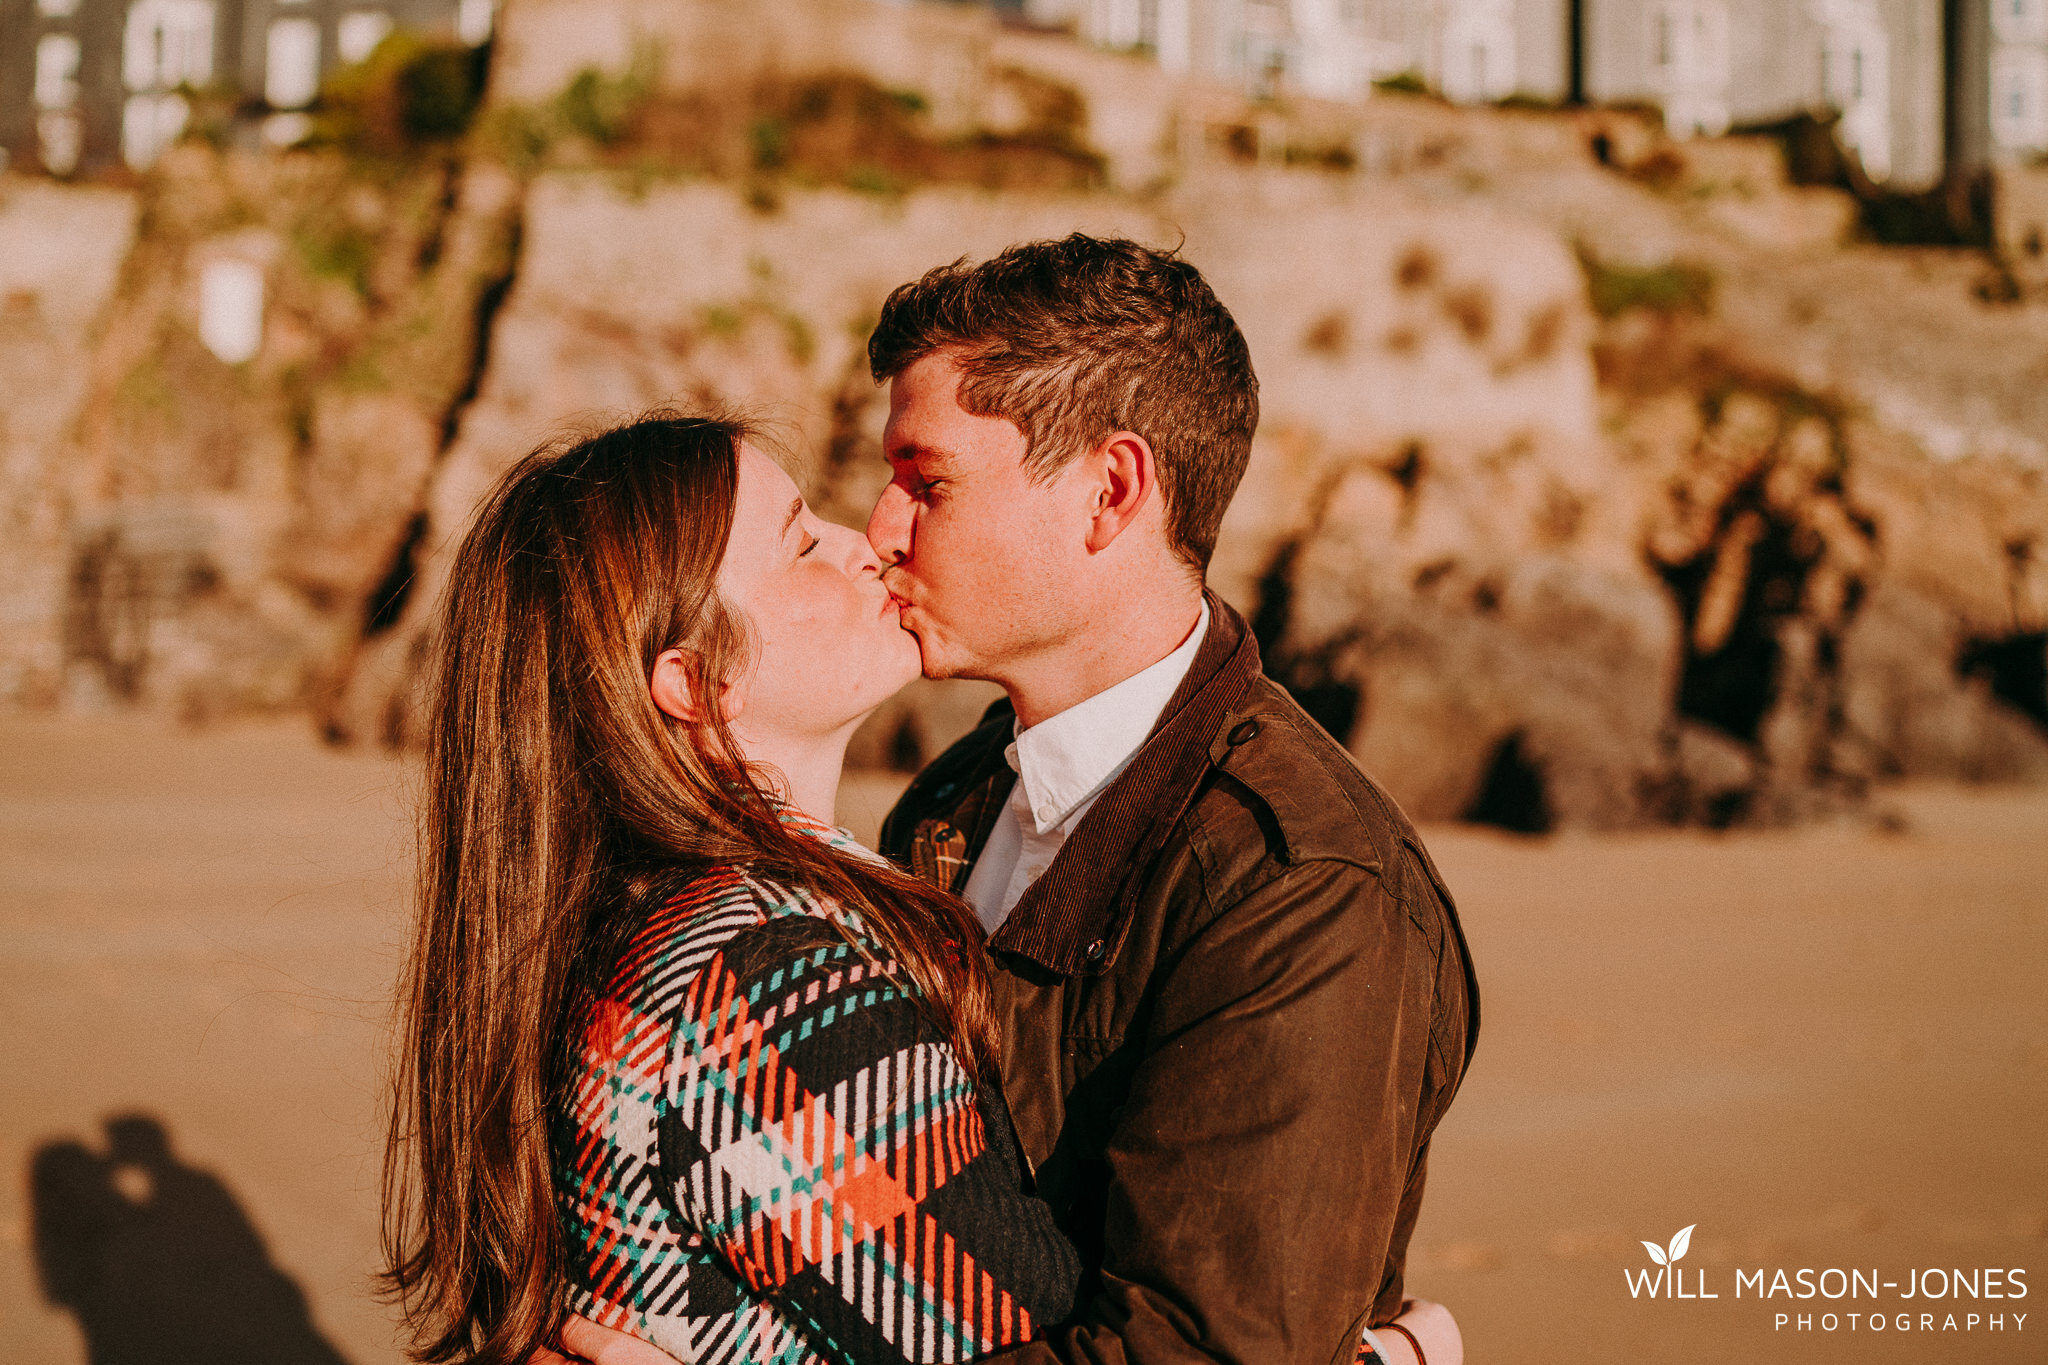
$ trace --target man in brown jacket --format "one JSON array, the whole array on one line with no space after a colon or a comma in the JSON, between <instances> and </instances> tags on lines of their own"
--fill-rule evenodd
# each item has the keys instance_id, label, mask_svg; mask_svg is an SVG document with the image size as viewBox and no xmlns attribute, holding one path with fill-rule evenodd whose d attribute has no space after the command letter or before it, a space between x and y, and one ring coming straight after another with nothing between
<instances>
[{"instance_id":1,"label":"man in brown jacket","mask_svg":"<svg viewBox=\"0 0 2048 1365\"><path fill-rule=\"evenodd\" d=\"M892 385L886 451L894 472L868 527L929 675L993 679L1008 697L914 781L883 828L884 852L969 899L989 931L1005 1045L1001 1077L1028 1165L1089 1270L1075 1322L1013 1357L1039 1362L1350 1362L1365 1330L1401 1312L1405 1253L1422 1197L1428 1140L1456 1091L1476 1039L1479 998L1453 903L1415 832L1393 803L1262 670L1247 624L1202 583L1222 515L1245 467L1257 418L1257 385L1242 334L1197 272L1170 252L1079 236L1018 246L981 265L943 267L892 294L869 346L874 377Z\"/></svg>"}]
</instances>

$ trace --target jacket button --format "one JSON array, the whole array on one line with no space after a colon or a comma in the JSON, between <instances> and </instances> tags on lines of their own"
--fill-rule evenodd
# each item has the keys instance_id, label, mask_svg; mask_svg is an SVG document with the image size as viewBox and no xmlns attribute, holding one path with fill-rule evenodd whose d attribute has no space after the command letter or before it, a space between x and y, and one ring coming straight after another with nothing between
<instances>
[{"instance_id":1,"label":"jacket button","mask_svg":"<svg viewBox=\"0 0 2048 1365\"><path fill-rule=\"evenodd\" d=\"M1106 947L1104 940L1096 939L1088 944L1084 951L1085 958L1091 963L1099 963L1105 955Z\"/></svg>"},{"instance_id":2,"label":"jacket button","mask_svg":"<svg viewBox=\"0 0 2048 1365\"><path fill-rule=\"evenodd\" d=\"M1255 720L1247 720L1234 727L1228 736L1228 743L1233 747L1241 746L1259 733L1259 723Z\"/></svg>"}]
</instances>

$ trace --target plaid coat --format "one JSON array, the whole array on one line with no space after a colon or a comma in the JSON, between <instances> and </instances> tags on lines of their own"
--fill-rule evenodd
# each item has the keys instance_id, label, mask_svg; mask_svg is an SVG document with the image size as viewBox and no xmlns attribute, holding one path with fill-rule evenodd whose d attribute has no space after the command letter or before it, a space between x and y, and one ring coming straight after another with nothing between
<instances>
[{"instance_id":1,"label":"plaid coat","mask_svg":"<svg viewBox=\"0 0 2048 1365\"><path fill-rule=\"evenodd\" d=\"M959 1361L1035 1339L1071 1310L1079 1261L1027 1184L1007 1112L993 1081L977 1085L923 1016L911 978L870 942L857 952L832 923L850 912L730 866L698 879L645 917L599 989L577 1002L570 1023L579 1063L553 1118L557 1203L570 1250L570 1310L637 1335L689 1363ZM872 857L839 832L801 822L834 846Z\"/></svg>"}]
</instances>

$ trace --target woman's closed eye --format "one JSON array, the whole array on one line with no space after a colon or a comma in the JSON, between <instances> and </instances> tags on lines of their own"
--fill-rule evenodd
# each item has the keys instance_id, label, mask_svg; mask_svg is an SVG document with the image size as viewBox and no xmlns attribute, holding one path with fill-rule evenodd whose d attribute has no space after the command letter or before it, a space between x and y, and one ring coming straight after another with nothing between
<instances>
[{"instance_id":1,"label":"woman's closed eye","mask_svg":"<svg viewBox=\"0 0 2048 1365\"><path fill-rule=\"evenodd\" d=\"M821 543L820 538L806 534L806 541L799 553L798 558L808 557Z\"/></svg>"}]
</instances>

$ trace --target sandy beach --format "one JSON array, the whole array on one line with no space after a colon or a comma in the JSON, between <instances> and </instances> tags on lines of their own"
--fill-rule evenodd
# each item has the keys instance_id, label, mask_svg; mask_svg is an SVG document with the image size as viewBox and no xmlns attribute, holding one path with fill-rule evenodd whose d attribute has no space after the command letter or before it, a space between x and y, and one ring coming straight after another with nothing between
<instances>
[{"instance_id":1,"label":"sandy beach","mask_svg":"<svg viewBox=\"0 0 2048 1365\"><path fill-rule=\"evenodd\" d=\"M1868 818L1780 833L1571 836L1536 842L1458 826L1425 831L1464 914L1485 997L1480 1054L1432 1153L1432 1187L1411 1258L1411 1287L1454 1306L1473 1362L2048 1360L2048 1322L2032 1312L2048 1257L2048 790L1920 786L1883 792ZM181 731L143 720L83 722L0 716L0 1166L0 1359L63 1365L87 1359L80 1319L45 1297L30 1188L63 1155L104 1148L106 1119L144 1114L162 1126L174 1165L123 1194L201 1209L210 1245L181 1250L168 1223L143 1264L157 1280L87 1311L100 1324L176 1292L180 1332L251 1313L235 1284L254 1284L292 1359L397 1362L392 1317L371 1295L389 1001L403 934L410 835L403 763L321 747L301 721ZM1736 1296L1737 1275L1855 1270L1898 1287L1842 1299ZM1718 1298L1632 1297L1625 1274L1657 1270L1643 1247L1693 1226L1679 1285ZM851 783L844 818L872 831L895 779ZM1978 1297L1901 1300L1926 1269L1963 1273ZM64 1226L49 1224L39 1236L61 1293ZM185 1259L228 1267L222 1280L163 1269ZM209 1358L170 1338L154 1359Z\"/></svg>"}]
</instances>

